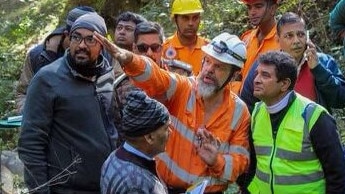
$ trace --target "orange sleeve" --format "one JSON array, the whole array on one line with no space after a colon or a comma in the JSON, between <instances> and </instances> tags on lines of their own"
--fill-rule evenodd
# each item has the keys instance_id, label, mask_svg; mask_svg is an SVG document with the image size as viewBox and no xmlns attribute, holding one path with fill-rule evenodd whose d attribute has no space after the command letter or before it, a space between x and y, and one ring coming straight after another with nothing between
<instances>
[{"instance_id":1,"label":"orange sleeve","mask_svg":"<svg viewBox=\"0 0 345 194\"><path fill-rule=\"evenodd\" d=\"M143 56L137 55L134 54L131 63L127 64L123 67L124 71L130 78L132 82L135 86L140 88L144 90L149 96L153 97L157 96L161 96L166 93L169 88L175 86L170 84L173 78L168 72L162 69L151 59L147 57L144 58Z\"/></svg>"},{"instance_id":2,"label":"orange sleeve","mask_svg":"<svg viewBox=\"0 0 345 194\"><path fill-rule=\"evenodd\" d=\"M248 110L245 106L242 116L239 122L238 126L235 130L235 133L229 141L229 145L233 146L237 151L226 154L219 154L215 165L209 168L210 172L213 176L221 178L226 179L231 182L235 182L239 175L245 172L248 167L249 163L249 136L248 138L250 123L250 115ZM230 158L230 160L226 160L226 158Z\"/></svg>"}]
</instances>

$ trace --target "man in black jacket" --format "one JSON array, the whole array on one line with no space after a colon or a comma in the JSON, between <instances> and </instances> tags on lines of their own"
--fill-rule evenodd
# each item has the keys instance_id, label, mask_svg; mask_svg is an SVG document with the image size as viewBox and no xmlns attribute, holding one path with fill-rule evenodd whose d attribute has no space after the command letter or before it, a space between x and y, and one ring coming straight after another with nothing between
<instances>
[{"instance_id":1,"label":"man in black jacket","mask_svg":"<svg viewBox=\"0 0 345 194\"><path fill-rule=\"evenodd\" d=\"M69 48L63 57L44 67L35 75L28 89L27 100L24 108L22 126L22 131L19 138L18 147L19 156L25 166L24 179L30 193L100 193L99 185L101 166L114 147L114 138L118 137L114 126L112 106L113 90L112 84L114 80L112 68L102 54L103 46L93 38L93 31L106 35L107 30L103 18L94 12L79 17L71 27Z\"/></svg>"},{"instance_id":2,"label":"man in black jacket","mask_svg":"<svg viewBox=\"0 0 345 194\"><path fill-rule=\"evenodd\" d=\"M75 20L82 15L95 11L92 7L86 6L79 6L72 9L68 14L66 20L66 25L57 28L46 37L42 43L37 45L28 51L23 65L22 70L18 84L16 88L16 107L18 113L22 113L24 106L28 86L30 82L33 77L38 71L42 67L51 63L64 55L65 50L69 47L69 39L68 35L70 31L72 25Z\"/></svg>"}]
</instances>

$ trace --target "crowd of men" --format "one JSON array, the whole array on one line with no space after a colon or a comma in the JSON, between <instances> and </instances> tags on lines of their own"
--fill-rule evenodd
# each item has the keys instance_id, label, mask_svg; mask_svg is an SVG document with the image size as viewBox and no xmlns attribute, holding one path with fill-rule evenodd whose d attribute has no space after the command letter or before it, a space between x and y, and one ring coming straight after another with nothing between
<instances>
[{"instance_id":1,"label":"crowd of men","mask_svg":"<svg viewBox=\"0 0 345 194\"><path fill-rule=\"evenodd\" d=\"M29 193L76 193L81 194L106 193L123 194L127 193L168 194L183 193L203 181L208 181L203 193L220 193L227 192L244 193L345 193L345 158L336 123L331 114L332 108L345 108L345 78L336 61L331 55L319 52L310 38L304 19L295 13L289 12L283 14L279 20L274 19L280 2L276 0L241 0L246 6L250 23L254 28L239 36L224 31L210 40L197 34L204 10L199 0L174 0L171 7L171 19L177 30L171 37L165 38L163 28L156 21L149 21L139 14L127 11L122 13L115 19L114 41L106 39L108 31L103 18L92 7L82 6L71 9L66 18L66 25L56 29L39 45L30 50L27 55L17 90L17 109L23 116L21 131L18 143L18 153L25 167L24 179Z\"/></svg>"}]
</instances>

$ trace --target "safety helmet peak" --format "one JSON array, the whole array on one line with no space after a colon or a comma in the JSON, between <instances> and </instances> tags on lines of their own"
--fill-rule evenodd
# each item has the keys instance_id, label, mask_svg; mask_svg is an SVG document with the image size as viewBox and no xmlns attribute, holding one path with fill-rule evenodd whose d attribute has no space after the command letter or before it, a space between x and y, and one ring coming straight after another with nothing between
<instances>
[{"instance_id":1,"label":"safety helmet peak","mask_svg":"<svg viewBox=\"0 0 345 194\"><path fill-rule=\"evenodd\" d=\"M175 14L183 15L186 14L200 13L204 12L200 0L174 0L172 6L171 13L171 17L174 17Z\"/></svg>"},{"instance_id":2,"label":"safety helmet peak","mask_svg":"<svg viewBox=\"0 0 345 194\"><path fill-rule=\"evenodd\" d=\"M202 46L202 51L216 59L224 63L236 66L240 68L242 68L244 63L246 59L246 47L243 41L240 40L237 35L232 35L226 32L224 32L214 38L210 43L205 46Z\"/></svg>"}]
</instances>

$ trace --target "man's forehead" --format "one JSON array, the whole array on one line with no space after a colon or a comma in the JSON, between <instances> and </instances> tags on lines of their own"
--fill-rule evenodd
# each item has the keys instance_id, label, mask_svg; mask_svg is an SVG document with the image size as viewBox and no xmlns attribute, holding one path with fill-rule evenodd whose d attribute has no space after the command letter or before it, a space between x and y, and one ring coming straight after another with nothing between
<instances>
[{"instance_id":1,"label":"man's forehead","mask_svg":"<svg viewBox=\"0 0 345 194\"><path fill-rule=\"evenodd\" d=\"M161 44L159 36L160 35L155 33L151 33L149 34L142 34L138 35L137 43L142 43L142 42L151 44L158 43L156 44Z\"/></svg>"},{"instance_id":2,"label":"man's forehead","mask_svg":"<svg viewBox=\"0 0 345 194\"><path fill-rule=\"evenodd\" d=\"M133 21L119 21L118 25L126 26L130 27L134 27L135 29L136 25Z\"/></svg>"}]
</instances>

